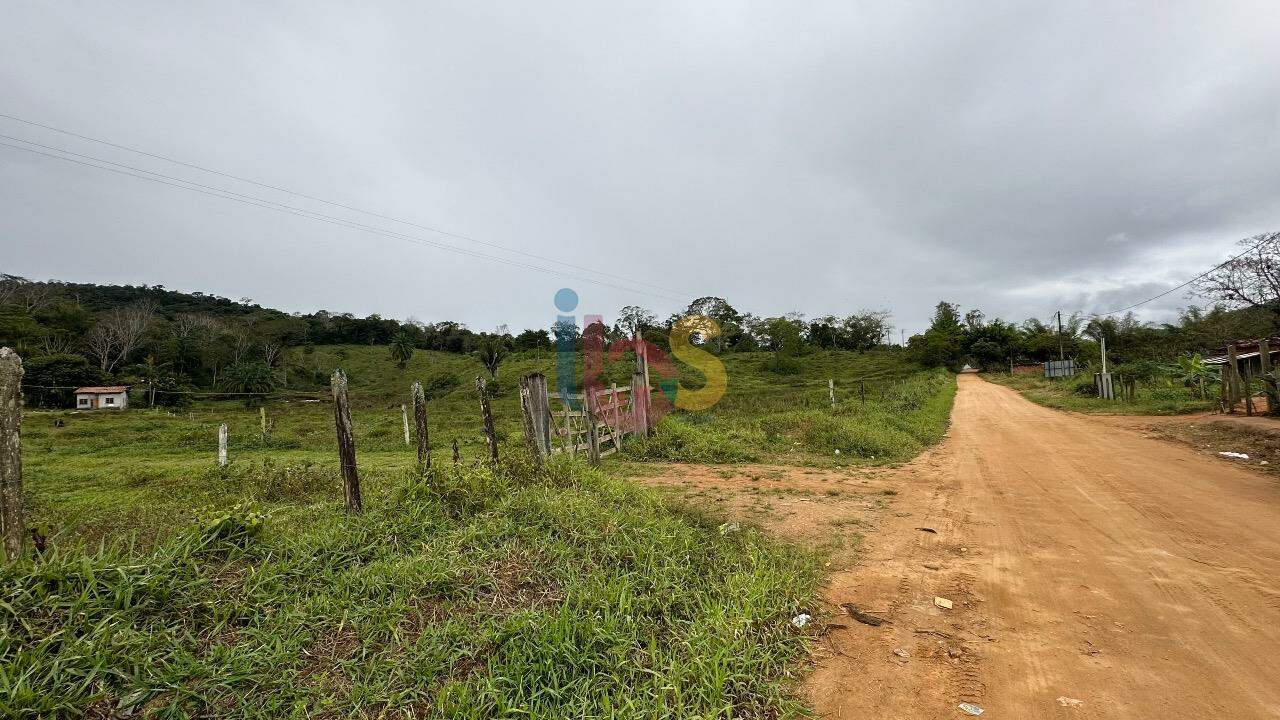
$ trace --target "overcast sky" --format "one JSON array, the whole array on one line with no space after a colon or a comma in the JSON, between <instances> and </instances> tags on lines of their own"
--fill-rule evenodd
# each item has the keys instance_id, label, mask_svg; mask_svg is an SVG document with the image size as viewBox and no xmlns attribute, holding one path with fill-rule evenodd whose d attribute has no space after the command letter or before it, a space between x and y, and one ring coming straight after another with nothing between
<instances>
[{"instance_id":1,"label":"overcast sky","mask_svg":"<svg viewBox=\"0 0 1280 720\"><path fill-rule=\"evenodd\" d=\"M883 307L907 333L919 330L940 298L1013 320L1071 310L1103 311L1144 299L1226 258L1239 238L1280 228L1280 3L1255 2L1041 3L963 2L485 2L327 3L5 2L0 30L0 112L476 239L486 245L356 213L0 118L1 133L405 234L390 238L0 146L0 270L33 278L136 284L205 291L293 311L324 309L431 321L456 318L478 329L551 325L557 287L577 288L582 311L612 317L622 305L641 304L664 316L701 294L722 295L744 312L820 315ZM438 249L413 238L597 279L609 286ZM1143 308L1144 318L1161 319L1189 300L1180 292Z\"/></svg>"}]
</instances>

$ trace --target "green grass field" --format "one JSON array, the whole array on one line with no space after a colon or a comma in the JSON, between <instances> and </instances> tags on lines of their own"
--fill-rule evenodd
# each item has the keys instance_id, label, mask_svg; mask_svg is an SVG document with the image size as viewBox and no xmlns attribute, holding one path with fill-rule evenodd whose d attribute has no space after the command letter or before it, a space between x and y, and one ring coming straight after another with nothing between
<instances>
[{"instance_id":1,"label":"green grass field","mask_svg":"<svg viewBox=\"0 0 1280 720\"><path fill-rule=\"evenodd\" d=\"M275 508L339 495L332 408L325 392L268 401L269 432L262 436L258 410L235 401L201 401L182 411L134 407L125 412L30 411L25 416L23 441L26 488L32 522L73 539L135 534L145 541L170 531L204 507L229 504L246 497ZM788 464L825 465L896 462L907 459L942 438L954 393L954 379L940 371L924 373L902 365L891 353L827 353L805 356L799 374L781 376L766 369L767 352L727 356L728 395L708 412L669 414L650 441L627 446L625 459L707 462L766 461ZM407 400L409 384L416 379L435 389L429 400L429 433L435 459L449 462L451 441L458 440L464 461L479 459L486 451L473 379L483 369L469 356L420 352L403 372L387 360L385 348L349 347L317 349L311 355L319 370L340 363L348 373L359 464L366 487L377 489L413 468L413 450L404 444L400 405ZM523 453L516 379L534 370L553 376L554 359L550 353L527 353L507 359L498 372L499 395L492 404L502 454ZM217 429L222 422L229 425L230 466L224 471L216 467ZM629 379L629 362L606 367L606 380ZM836 379L838 408L830 410L825 379ZM682 381L694 385L701 378L690 372ZM858 390L860 380L866 384L865 403Z\"/></svg>"},{"instance_id":2,"label":"green grass field","mask_svg":"<svg viewBox=\"0 0 1280 720\"><path fill-rule=\"evenodd\" d=\"M1216 406L1212 393L1207 401L1201 398L1190 388L1138 386L1135 401L1121 400L1104 400L1093 394L1092 375L1082 375L1066 379L1051 379L1035 376L989 373L984 378L1014 389L1033 402L1053 408L1084 413L1130 415L1168 415L1207 411Z\"/></svg>"},{"instance_id":3,"label":"green grass field","mask_svg":"<svg viewBox=\"0 0 1280 720\"><path fill-rule=\"evenodd\" d=\"M137 711L143 717L778 717L801 711L790 693L809 633L790 626L791 616L814 610L824 557L765 537L752 528L722 533L722 518L618 478L622 469L649 459L721 462L751 460L814 465L898 462L942 438L955 388L953 376L904 367L892 353L806 355L788 375L770 371L767 353L728 356L729 394L710 412L669 414L650 441L634 441L597 471L560 457L541 470L529 466L522 449L516 378L531 371L553 374L551 353L513 355L500 368L494 408L503 462L496 470L480 462L484 450L473 378L482 370L468 357L420 352L404 372L394 367L382 347L317 348L298 360L314 363L317 380L339 364L348 372L366 512L356 518L343 513L330 405L321 391L268 401L269 433L261 434L258 411L239 402L203 400L179 411L135 407L123 412L30 411L25 414L23 445L29 524L52 538L44 556L5 569L0 580L0 717L103 717ZM400 406L413 379L427 384L435 471L419 478L402 434ZM217 426L230 425L230 467L216 467ZM629 362L606 368L606 380L628 381ZM837 408L828 407L826 378L837 380ZM463 463L453 466L448 447L457 439ZM695 386L702 378L689 371L681 380Z\"/></svg>"},{"instance_id":4,"label":"green grass field","mask_svg":"<svg viewBox=\"0 0 1280 720\"><path fill-rule=\"evenodd\" d=\"M370 498L363 516L346 516L330 500L262 516L241 510L223 511L143 552L116 546L90 552L54 551L34 563L0 569L4 601L0 632L0 716L14 718L108 716L242 718L317 717L775 717L799 710L788 695L807 637L789 624L796 612L813 609L819 567L816 556L772 542L750 529L723 534L714 520L566 461L539 473L518 463L499 469L452 465L422 480L405 475Z\"/></svg>"},{"instance_id":5,"label":"green grass field","mask_svg":"<svg viewBox=\"0 0 1280 720\"><path fill-rule=\"evenodd\" d=\"M940 440L946 429L955 390L955 378L944 371L922 371L903 363L895 352L858 353L820 352L804 357L797 373L782 376L769 370L770 353L740 353L725 358L729 381L726 396L709 411L669 415L653 439L636 445L627 455L639 459L705 462L763 461L772 463L823 466L901 462ZM830 408L827 379L836 381L836 408Z\"/></svg>"}]
</instances>

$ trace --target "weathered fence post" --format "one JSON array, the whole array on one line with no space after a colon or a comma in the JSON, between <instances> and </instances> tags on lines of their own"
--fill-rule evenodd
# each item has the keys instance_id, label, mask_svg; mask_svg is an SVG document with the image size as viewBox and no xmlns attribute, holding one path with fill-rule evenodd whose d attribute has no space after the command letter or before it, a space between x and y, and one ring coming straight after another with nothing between
<instances>
[{"instance_id":1,"label":"weathered fence post","mask_svg":"<svg viewBox=\"0 0 1280 720\"><path fill-rule=\"evenodd\" d=\"M1245 408L1247 416L1254 416L1254 409L1252 387L1252 369L1250 364L1246 360L1244 374L1244 388Z\"/></svg>"},{"instance_id":2,"label":"weathered fence post","mask_svg":"<svg viewBox=\"0 0 1280 720\"><path fill-rule=\"evenodd\" d=\"M1240 375L1239 371L1236 346L1233 344L1228 346L1229 387L1228 388L1228 407L1227 412L1231 413L1235 413L1237 404L1240 397L1240 384L1239 379Z\"/></svg>"},{"instance_id":3,"label":"weathered fence post","mask_svg":"<svg viewBox=\"0 0 1280 720\"><path fill-rule=\"evenodd\" d=\"M340 369L334 372L331 379L331 388L334 401L335 426L343 481L345 504L348 511L359 513L362 509L362 504L354 438L347 393L347 379Z\"/></svg>"},{"instance_id":4,"label":"weathered fence post","mask_svg":"<svg viewBox=\"0 0 1280 720\"><path fill-rule=\"evenodd\" d=\"M631 387L632 391L632 402L633 422L636 435L641 438L648 438L650 430L649 419L649 390L642 372L635 372L632 377Z\"/></svg>"},{"instance_id":5,"label":"weathered fence post","mask_svg":"<svg viewBox=\"0 0 1280 720\"><path fill-rule=\"evenodd\" d=\"M452 460L455 465L460 464L460 458L459 445L457 439L453 439L452 444Z\"/></svg>"},{"instance_id":6,"label":"weathered fence post","mask_svg":"<svg viewBox=\"0 0 1280 720\"><path fill-rule=\"evenodd\" d=\"M860 379L859 382L860 402L865 404L866 400L866 393L865 380Z\"/></svg>"},{"instance_id":7,"label":"weathered fence post","mask_svg":"<svg viewBox=\"0 0 1280 720\"><path fill-rule=\"evenodd\" d=\"M552 452L552 427L554 420L551 412L548 386L546 377L540 373L536 373L531 376L531 386L532 394L537 410L534 416L535 430L539 439L539 443L544 456L549 457Z\"/></svg>"},{"instance_id":8,"label":"weathered fence post","mask_svg":"<svg viewBox=\"0 0 1280 720\"><path fill-rule=\"evenodd\" d=\"M645 387L649 387L650 378L649 373L649 365L647 359L647 348L641 332L637 330L634 336L634 347L636 355L636 371L643 374Z\"/></svg>"},{"instance_id":9,"label":"weathered fence post","mask_svg":"<svg viewBox=\"0 0 1280 720\"><path fill-rule=\"evenodd\" d=\"M834 410L836 406L834 388L834 380L829 378L828 383L828 389L830 405L832 410Z\"/></svg>"},{"instance_id":10,"label":"weathered fence post","mask_svg":"<svg viewBox=\"0 0 1280 720\"><path fill-rule=\"evenodd\" d=\"M498 448L486 382L481 376L477 376L475 381L476 389L480 397L481 410L482 414L483 428L487 441L490 461L496 463L498 459Z\"/></svg>"},{"instance_id":11,"label":"weathered fence post","mask_svg":"<svg viewBox=\"0 0 1280 720\"><path fill-rule=\"evenodd\" d=\"M574 412L569 402L562 398L562 404L564 408L564 416L565 420L564 425L565 438L563 448L568 453L571 458L576 458L577 446L577 442L573 428L573 422Z\"/></svg>"},{"instance_id":12,"label":"weathered fence post","mask_svg":"<svg viewBox=\"0 0 1280 720\"><path fill-rule=\"evenodd\" d=\"M24 370L21 359L13 349L0 347L0 523L3 527L5 556L9 562L17 561L21 556L25 530L22 485L21 445L20 441L22 410L21 382Z\"/></svg>"},{"instance_id":13,"label":"weathered fence post","mask_svg":"<svg viewBox=\"0 0 1280 720\"><path fill-rule=\"evenodd\" d=\"M618 442L619 435L622 431L621 420L621 410L618 393L618 387L616 383L611 383L611 402L613 406L613 436L615 440L615 447L619 447Z\"/></svg>"},{"instance_id":14,"label":"weathered fence post","mask_svg":"<svg viewBox=\"0 0 1280 720\"><path fill-rule=\"evenodd\" d=\"M590 465L595 466L600 465L601 459L597 423L594 406L593 393L588 387L586 399L584 401L584 412L586 417L588 450L588 460Z\"/></svg>"},{"instance_id":15,"label":"weathered fence post","mask_svg":"<svg viewBox=\"0 0 1280 720\"><path fill-rule=\"evenodd\" d=\"M427 410L424 390L420 382L414 382L411 387L411 399L414 410L415 427L417 438L417 459L419 471L424 472L431 467L431 462L427 418ZM406 417L406 439L408 435L407 415Z\"/></svg>"},{"instance_id":16,"label":"weathered fence post","mask_svg":"<svg viewBox=\"0 0 1280 720\"><path fill-rule=\"evenodd\" d=\"M1230 370L1228 365L1224 363L1220 367L1220 391L1219 395L1220 411L1225 413L1229 411L1229 396Z\"/></svg>"},{"instance_id":17,"label":"weathered fence post","mask_svg":"<svg viewBox=\"0 0 1280 720\"><path fill-rule=\"evenodd\" d=\"M530 386L531 376L523 376L518 380L523 431L526 448L536 464L540 464L543 458L540 450L539 441L536 432L534 418L535 409Z\"/></svg>"},{"instance_id":18,"label":"weathered fence post","mask_svg":"<svg viewBox=\"0 0 1280 720\"><path fill-rule=\"evenodd\" d=\"M524 423L527 447L537 463L550 456L552 448L551 443L551 415L549 407L549 395L545 376L539 373L533 373L520 380L522 409L524 413Z\"/></svg>"},{"instance_id":19,"label":"weathered fence post","mask_svg":"<svg viewBox=\"0 0 1280 720\"><path fill-rule=\"evenodd\" d=\"M1261 378L1267 401L1267 414L1275 414L1280 411L1280 395L1277 391L1277 381L1271 365L1268 340L1264 338L1259 341L1259 354L1261 366Z\"/></svg>"},{"instance_id":20,"label":"weathered fence post","mask_svg":"<svg viewBox=\"0 0 1280 720\"><path fill-rule=\"evenodd\" d=\"M268 417L264 406L260 406L259 409L261 434L264 442L268 434Z\"/></svg>"},{"instance_id":21,"label":"weathered fence post","mask_svg":"<svg viewBox=\"0 0 1280 720\"><path fill-rule=\"evenodd\" d=\"M228 446L229 430L227 424L224 423L220 425L218 435L218 467L225 468L228 464Z\"/></svg>"},{"instance_id":22,"label":"weathered fence post","mask_svg":"<svg viewBox=\"0 0 1280 720\"><path fill-rule=\"evenodd\" d=\"M402 402L401 406L404 444L408 447L411 444L410 431L407 407Z\"/></svg>"}]
</instances>

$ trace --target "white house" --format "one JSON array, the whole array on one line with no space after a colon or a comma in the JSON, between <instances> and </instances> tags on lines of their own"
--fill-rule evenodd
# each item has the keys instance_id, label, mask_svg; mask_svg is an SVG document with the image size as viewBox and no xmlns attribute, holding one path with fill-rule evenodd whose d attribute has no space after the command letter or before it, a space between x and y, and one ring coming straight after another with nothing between
<instances>
[{"instance_id":1,"label":"white house","mask_svg":"<svg viewBox=\"0 0 1280 720\"><path fill-rule=\"evenodd\" d=\"M104 386L102 387L83 387L75 390L76 404L76 409L126 409L128 402L127 386Z\"/></svg>"}]
</instances>

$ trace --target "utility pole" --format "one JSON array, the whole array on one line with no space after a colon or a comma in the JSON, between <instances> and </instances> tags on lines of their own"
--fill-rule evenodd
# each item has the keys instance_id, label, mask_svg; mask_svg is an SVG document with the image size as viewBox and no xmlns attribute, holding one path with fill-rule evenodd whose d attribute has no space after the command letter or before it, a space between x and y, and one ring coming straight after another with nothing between
<instances>
[{"instance_id":1,"label":"utility pole","mask_svg":"<svg viewBox=\"0 0 1280 720\"><path fill-rule=\"evenodd\" d=\"M1061 315L1061 311L1057 311L1057 320L1059 341L1060 357L1060 361L1065 360L1063 336L1063 331Z\"/></svg>"},{"instance_id":2,"label":"utility pole","mask_svg":"<svg viewBox=\"0 0 1280 720\"><path fill-rule=\"evenodd\" d=\"M902 347L906 347L905 340L905 329L900 328L900 344Z\"/></svg>"}]
</instances>

